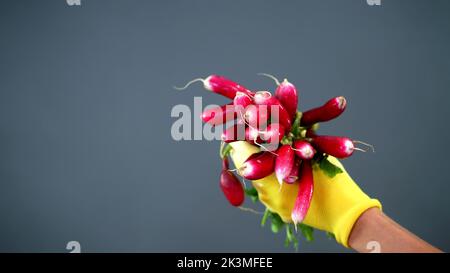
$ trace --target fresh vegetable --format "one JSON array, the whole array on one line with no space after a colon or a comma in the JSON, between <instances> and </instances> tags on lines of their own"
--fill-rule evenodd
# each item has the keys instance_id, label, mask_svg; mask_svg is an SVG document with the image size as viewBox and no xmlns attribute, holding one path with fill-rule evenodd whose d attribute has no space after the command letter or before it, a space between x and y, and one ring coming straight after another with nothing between
<instances>
[{"instance_id":1,"label":"fresh vegetable","mask_svg":"<svg viewBox=\"0 0 450 273\"><path fill-rule=\"evenodd\" d=\"M258 180L273 174L281 186L284 182L298 187L298 193L293 204L286 204L293 208L291 215L293 223L285 223L279 215L266 208L261 224L270 219L271 223L271 230L276 234L285 227L286 233L285 245L298 246L298 240L293 229L299 228L306 241L311 241L313 237L313 228L302 223L308 213L314 190L314 179L312 169L317 168L331 178L343 172L340 166L333 164L330 156L341 158L349 157L355 150L366 151L354 146L358 143L373 148L370 144L343 137L318 135L319 123L331 120L341 115L346 107L346 99L341 96L330 99L323 105L305 112L297 111L298 101L298 95L297 88L286 79L280 83L276 78L268 74L262 74L275 80L277 87L274 95L267 91L260 91L254 92L222 76L212 75L204 79L194 79L180 89L184 89L194 82L202 82L205 88L232 100L230 103L204 111L201 117L203 121L214 126L235 120L235 124L225 130L221 136L222 142L220 153L222 160L222 170L220 178L220 186L227 200L234 206L241 206L246 194L254 202L260 201L258 191L253 187L244 189L241 182L229 168L228 156L233 147L227 143L244 140L253 145L259 147L259 152L252 155L236 170L239 175L248 180ZM240 207L251 212L252 209Z\"/></svg>"},{"instance_id":2,"label":"fresh vegetable","mask_svg":"<svg viewBox=\"0 0 450 273\"><path fill-rule=\"evenodd\" d=\"M294 167L294 163L295 157L294 151L290 145L282 145L277 151L277 155L275 163L275 172L277 179L280 184L281 185L286 178L290 175L293 167Z\"/></svg>"},{"instance_id":3,"label":"fresh vegetable","mask_svg":"<svg viewBox=\"0 0 450 273\"><path fill-rule=\"evenodd\" d=\"M219 125L233 120L236 119L237 115L234 108L233 103L228 103L230 104L223 105L221 106L208 109L202 112L201 118L203 122L207 123L214 126L215 125Z\"/></svg>"},{"instance_id":4,"label":"fresh vegetable","mask_svg":"<svg viewBox=\"0 0 450 273\"><path fill-rule=\"evenodd\" d=\"M292 121L290 115L281 103L267 91L257 91L254 96L254 103L257 105L267 105L273 122L273 118L278 119L278 123L282 124L287 131L290 131L292 125Z\"/></svg>"},{"instance_id":5,"label":"fresh vegetable","mask_svg":"<svg viewBox=\"0 0 450 273\"><path fill-rule=\"evenodd\" d=\"M313 158L316 152L313 146L308 142L304 140L295 140L293 144L293 149L298 157L305 160L309 160Z\"/></svg>"},{"instance_id":6,"label":"fresh vegetable","mask_svg":"<svg viewBox=\"0 0 450 273\"><path fill-rule=\"evenodd\" d=\"M296 158L294 164L293 168L292 168L291 172L288 177L284 179L284 183L285 182L289 184L292 184L296 182L298 180L299 176L299 170L301 162L302 161L298 158Z\"/></svg>"},{"instance_id":7,"label":"fresh vegetable","mask_svg":"<svg viewBox=\"0 0 450 273\"><path fill-rule=\"evenodd\" d=\"M224 159L223 167L224 167L221 173L220 180L220 187L226 198L232 206L240 206L244 202L245 196L244 189L241 183L237 177L228 169L228 164L227 159Z\"/></svg>"},{"instance_id":8,"label":"fresh vegetable","mask_svg":"<svg viewBox=\"0 0 450 273\"><path fill-rule=\"evenodd\" d=\"M233 103L235 107L235 109L238 108L242 109L243 113L244 112L245 108L253 103L253 102L252 98L248 95L242 92L237 92L233 100Z\"/></svg>"},{"instance_id":9,"label":"fresh vegetable","mask_svg":"<svg viewBox=\"0 0 450 273\"><path fill-rule=\"evenodd\" d=\"M175 87L175 89L182 90L186 89L192 84L196 82L203 82L204 88L218 94L222 95L231 99L235 97L237 92L241 92L253 97L253 92L252 92L243 86L226 78L222 76L216 75L211 75L204 79L199 78L192 80L182 87Z\"/></svg>"},{"instance_id":10,"label":"fresh vegetable","mask_svg":"<svg viewBox=\"0 0 450 273\"><path fill-rule=\"evenodd\" d=\"M245 140L251 143L253 143L255 142L259 144L263 142L263 141L260 136L260 132L257 128L251 127L247 127L245 130Z\"/></svg>"},{"instance_id":11,"label":"fresh vegetable","mask_svg":"<svg viewBox=\"0 0 450 273\"><path fill-rule=\"evenodd\" d=\"M310 126L316 123L328 121L337 117L343 113L346 107L346 100L343 96L339 96L331 99L323 105L319 107L309 110L303 113L301 121L302 126Z\"/></svg>"},{"instance_id":12,"label":"fresh vegetable","mask_svg":"<svg viewBox=\"0 0 450 273\"><path fill-rule=\"evenodd\" d=\"M260 131L260 135L262 140L270 144L276 144L280 143L286 131L284 126L280 124L276 123L272 123L267 126L266 130L262 131Z\"/></svg>"},{"instance_id":13,"label":"fresh vegetable","mask_svg":"<svg viewBox=\"0 0 450 273\"><path fill-rule=\"evenodd\" d=\"M244 117L248 124L253 127L258 128L264 127L267 123L269 118L269 114L268 107L264 105L248 105L245 111Z\"/></svg>"},{"instance_id":14,"label":"fresh vegetable","mask_svg":"<svg viewBox=\"0 0 450 273\"><path fill-rule=\"evenodd\" d=\"M355 149L354 144L352 140L346 137L332 136L316 136L312 138L312 142L315 147L322 152L328 154L337 158L344 158L348 157L352 155Z\"/></svg>"},{"instance_id":15,"label":"fresh vegetable","mask_svg":"<svg viewBox=\"0 0 450 273\"><path fill-rule=\"evenodd\" d=\"M304 160L301 165L299 186L299 190L294 206L291 216L295 226L299 223L301 223L305 217L308 211L312 199L313 191L313 174L312 170L311 161Z\"/></svg>"},{"instance_id":16,"label":"fresh vegetable","mask_svg":"<svg viewBox=\"0 0 450 273\"><path fill-rule=\"evenodd\" d=\"M235 125L231 126L225 130L222 134L221 139L226 143L228 143L240 140L245 140L245 126L242 124L233 124Z\"/></svg>"},{"instance_id":17,"label":"fresh vegetable","mask_svg":"<svg viewBox=\"0 0 450 273\"><path fill-rule=\"evenodd\" d=\"M296 87L286 79L284 79L279 85L275 92L275 96L286 109L290 116L292 120L293 119L297 111L298 100L298 96Z\"/></svg>"},{"instance_id":18,"label":"fresh vegetable","mask_svg":"<svg viewBox=\"0 0 450 273\"><path fill-rule=\"evenodd\" d=\"M275 157L277 156L270 152L260 152L250 156L243 164L239 170L239 172L245 179L252 180L257 180L265 177L273 173L275 164Z\"/></svg>"},{"instance_id":19,"label":"fresh vegetable","mask_svg":"<svg viewBox=\"0 0 450 273\"><path fill-rule=\"evenodd\" d=\"M291 119L295 119L294 118L297 112L298 100L298 96L296 87L286 79L285 79L280 83L278 79L272 75L265 73L257 73L260 75L268 77L274 80L277 86L277 88L275 92L275 96L286 109Z\"/></svg>"}]
</instances>

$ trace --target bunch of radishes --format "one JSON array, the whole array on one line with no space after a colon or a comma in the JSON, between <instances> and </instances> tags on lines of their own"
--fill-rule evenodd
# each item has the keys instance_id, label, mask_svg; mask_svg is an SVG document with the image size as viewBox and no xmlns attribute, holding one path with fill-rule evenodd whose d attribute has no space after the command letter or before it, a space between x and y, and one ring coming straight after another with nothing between
<instances>
[{"instance_id":1,"label":"bunch of radishes","mask_svg":"<svg viewBox=\"0 0 450 273\"><path fill-rule=\"evenodd\" d=\"M231 99L230 103L216 108L205 110L202 115L202 120L214 126L225 123L231 120L237 120L234 125L223 131L221 155L223 159L223 168L220 180L221 189L230 203L234 206L240 206L244 201L245 192L241 182L229 168L227 157L230 147L227 143L240 140L244 140L254 145L261 147L261 151L249 157L237 171L244 179L255 180L261 179L275 172L276 177L281 187L283 183L298 184L299 190L291 216L295 226L303 221L311 202L314 184L313 179L312 166L316 164L331 177L342 171L326 159L328 155L338 158L347 158L357 149L353 143L364 143L344 137L334 136L322 136L315 133L318 123L331 120L342 114L346 107L346 101L344 97L340 96L331 99L321 106L301 113L297 111L298 101L298 93L296 87L285 79L281 83L271 75L262 74L273 78L277 85L275 96L267 91L252 91L222 76L212 75L204 79L196 79L188 83L184 88L197 81L201 81L206 89ZM272 144L272 149L265 148L267 144Z\"/></svg>"}]
</instances>

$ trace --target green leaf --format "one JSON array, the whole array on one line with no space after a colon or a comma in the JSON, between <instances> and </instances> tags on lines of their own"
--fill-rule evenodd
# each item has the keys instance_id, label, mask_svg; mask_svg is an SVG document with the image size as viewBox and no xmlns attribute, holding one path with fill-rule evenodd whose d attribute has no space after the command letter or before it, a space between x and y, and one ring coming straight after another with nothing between
<instances>
[{"instance_id":1,"label":"green leaf","mask_svg":"<svg viewBox=\"0 0 450 273\"><path fill-rule=\"evenodd\" d=\"M273 233L277 233L282 229L285 224L282 220L280 216L278 214L271 212L270 211L271 224L271 228Z\"/></svg>"},{"instance_id":2,"label":"green leaf","mask_svg":"<svg viewBox=\"0 0 450 273\"><path fill-rule=\"evenodd\" d=\"M342 169L338 167L332 163L325 157L319 161L319 167L325 174L331 178L332 178L338 174L343 173Z\"/></svg>"},{"instance_id":3,"label":"green leaf","mask_svg":"<svg viewBox=\"0 0 450 273\"><path fill-rule=\"evenodd\" d=\"M274 233L278 233L281 228L280 226L275 223L272 222L271 227L272 232Z\"/></svg>"},{"instance_id":4,"label":"green leaf","mask_svg":"<svg viewBox=\"0 0 450 273\"><path fill-rule=\"evenodd\" d=\"M314 230L313 228L307 225L303 224L299 224L298 227L299 228L300 228L302 235L305 237L306 241L310 242L314 240L313 234Z\"/></svg>"},{"instance_id":5,"label":"green leaf","mask_svg":"<svg viewBox=\"0 0 450 273\"><path fill-rule=\"evenodd\" d=\"M326 236L330 239L335 239L335 235L334 234L330 232L326 232Z\"/></svg>"},{"instance_id":6,"label":"green leaf","mask_svg":"<svg viewBox=\"0 0 450 273\"><path fill-rule=\"evenodd\" d=\"M245 194L250 197L253 202L256 203L259 199L257 190L253 187L250 188L246 189L245 190Z\"/></svg>"}]
</instances>

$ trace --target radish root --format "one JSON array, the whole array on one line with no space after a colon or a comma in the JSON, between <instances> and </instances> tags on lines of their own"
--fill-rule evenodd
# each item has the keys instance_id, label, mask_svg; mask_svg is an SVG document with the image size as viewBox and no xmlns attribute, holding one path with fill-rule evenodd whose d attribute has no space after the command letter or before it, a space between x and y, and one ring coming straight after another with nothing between
<instances>
[{"instance_id":1,"label":"radish root","mask_svg":"<svg viewBox=\"0 0 450 273\"><path fill-rule=\"evenodd\" d=\"M263 215L264 213L259 211L253 210L255 209L240 206L238 208L243 211L252 213L258 215Z\"/></svg>"},{"instance_id":2,"label":"radish root","mask_svg":"<svg viewBox=\"0 0 450 273\"><path fill-rule=\"evenodd\" d=\"M192 80L187 83L182 87L172 86L175 88L173 89L179 90L183 90L187 89L190 85L196 82L202 82L204 84L206 80L206 79L201 78L197 78Z\"/></svg>"},{"instance_id":3,"label":"radish root","mask_svg":"<svg viewBox=\"0 0 450 273\"><path fill-rule=\"evenodd\" d=\"M275 81L275 82L278 87L280 84L279 80L274 76L270 74L264 73L257 73L257 75L262 76L264 76L270 78Z\"/></svg>"},{"instance_id":4,"label":"radish root","mask_svg":"<svg viewBox=\"0 0 450 273\"><path fill-rule=\"evenodd\" d=\"M373 153L375 153L375 149L374 146L365 142L357 140L354 140L353 143L361 144L365 146L370 148L371 149ZM360 149L355 148L355 149L360 150Z\"/></svg>"}]
</instances>

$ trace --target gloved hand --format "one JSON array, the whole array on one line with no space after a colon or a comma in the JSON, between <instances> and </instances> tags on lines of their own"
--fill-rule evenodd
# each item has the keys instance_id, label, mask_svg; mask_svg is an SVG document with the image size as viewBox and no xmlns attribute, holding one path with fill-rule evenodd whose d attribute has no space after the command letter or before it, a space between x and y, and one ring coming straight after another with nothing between
<instances>
[{"instance_id":1,"label":"gloved hand","mask_svg":"<svg viewBox=\"0 0 450 273\"><path fill-rule=\"evenodd\" d=\"M348 248L348 239L354 224L361 214L368 209L373 207L377 207L381 209L381 204L378 200L369 198L355 183L337 159L330 156L329 161L342 169L343 173L338 174L332 178L329 177L321 170L317 166L313 168L314 186L312 201L303 223L312 227L330 232L334 234L337 241ZM283 184L280 191L280 186L274 174L259 180L252 181L253 185L258 192L260 201L271 211L279 214L283 221L287 223L292 223L291 215L298 192L298 184ZM258 152L259 148L243 141L230 143L233 149L230 154L236 168L240 168L245 160L252 154Z\"/></svg>"}]
</instances>

